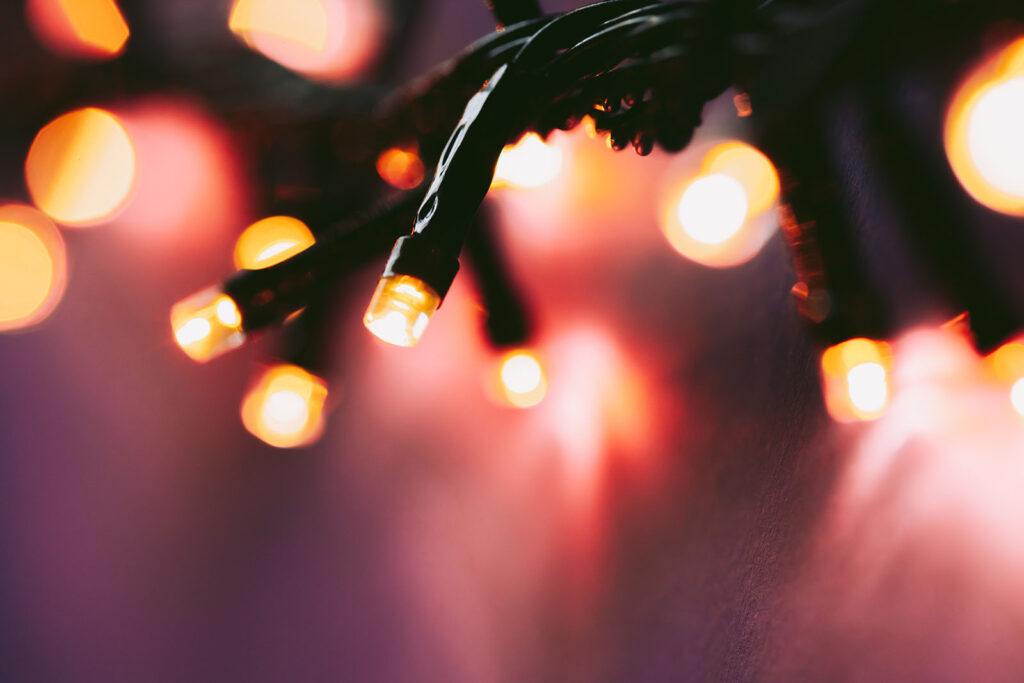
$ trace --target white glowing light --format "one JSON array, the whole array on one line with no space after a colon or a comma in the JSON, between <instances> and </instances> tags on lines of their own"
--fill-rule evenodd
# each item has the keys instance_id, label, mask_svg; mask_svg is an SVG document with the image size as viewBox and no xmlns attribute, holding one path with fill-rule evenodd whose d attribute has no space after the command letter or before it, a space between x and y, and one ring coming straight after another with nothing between
<instances>
[{"instance_id":1,"label":"white glowing light","mask_svg":"<svg viewBox=\"0 0 1024 683\"><path fill-rule=\"evenodd\" d=\"M686 190L680 200L677 211L679 221L684 230L691 238L703 244L714 245L724 242L736 234L744 224L748 210L748 199L743 187L736 179L724 174L713 174L694 181Z\"/></svg>"},{"instance_id":2,"label":"white glowing light","mask_svg":"<svg viewBox=\"0 0 1024 683\"><path fill-rule=\"evenodd\" d=\"M1015 383L1011 389L1010 396L1011 402L1017 413L1024 417L1024 378L1021 378Z\"/></svg>"},{"instance_id":3,"label":"white glowing light","mask_svg":"<svg viewBox=\"0 0 1024 683\"><path fill-rule=\"evenodd\" d=\"M207 337L213 331L210 324L205 318L194 318L180 327L175 332L175 336L178 343L181 347L186 347L201 341Z\"/></svg>"},{"instance_id":4,"label":"white glowing light","mask_svg":"<svg viewBox=\"0 0 1024 683\"><path fill-rule=\"evenodd\" d=\"M886 405L888 401L888 389L887 374L885 368L878 363L868 362L854 366L847 374L847 381L850 400L857 409L865 413L875 413L881 411Z\"/></svg>"},{"instance_id":5,"label":"white glowing light","mask_svg":"<svg viewBox=\"0 0 1024 683\"><path fill-rule=\"evenodd\" d=\"M225 325L231 327L237 326L241 321L241 317L237 307L231 299L227 297L223 297L217 304L216 311L217 318Z\"/></svg>"},{"instance_id":6,"label":"white glowing light","mask_svg":"<svg viewBox=\"0 0 1024 683\"><path fill-rule=\"evenodd\" d=\"M368 327L373 334L382 340L395 345L404 346L412 345L413 338L407 329L406 316L399 311L392 310L383 316L366 323ZM426 327L428 320L421 325L421 330Z\"/></svg>"},{"instance_id":7,"label":"white glowing light","mask_svg":"<svg viewBox=\"0 0 1024 683\"><path fill-rule=\"evenodd\" d=\"M283 253L296 246L298 242L283 240L270 245L259 253L257 257L257 261L262 261L269 260L278 255Z\"/></svg>"},{"instance_id":8,"label":"white glowing light","mask_svg":"<svg viewBox=\"0 0 1024 683\"><path fill-rule=\"evenodd\" d=\"M1019 77L991 87L977 102L970 116L967 132L968 147L971 159L980 175L992 186L1002 192L1024 199L1024 77Z\"/></svg>"},{"instance_id":9,"label":"white glowing light","mask_svg":"<svg viewBox=\"0 0 1024 683\"><path fill-rule=\"evenodd\" d=\"M501 372L502 381L507 389L511 392L519 394L526 394L536 390L543 380L542 370L538 362L530 356L523 354L508 359L502 367Z\"/></svg>"},{"instance_id":10,"label":"white glowing light","mask_svg":"<svg viewBox=\"0 0 1024 683\"><path fill-rule=\"evenodd\" d=\"M278 390L267 396L262 409L262 415L266 426L271 430L280 434L293 434L303 431L309 419L309 409L306 399L295 391L289 390Z\"/></svg>"},{"instance_id":11,"label":"white glowing light","mask_svg":"<svg viewBox=\"0 0 1024 683\"><path fill-rule=\"evenodd\" d=\"M528 133L517 144L508 146L502 151L495 169L494 181L496 185L506 184L522 188L537 188L557 178L562 166L562 152L557 146L546 143L537 133Z\"/></svg>"}]
</instances>

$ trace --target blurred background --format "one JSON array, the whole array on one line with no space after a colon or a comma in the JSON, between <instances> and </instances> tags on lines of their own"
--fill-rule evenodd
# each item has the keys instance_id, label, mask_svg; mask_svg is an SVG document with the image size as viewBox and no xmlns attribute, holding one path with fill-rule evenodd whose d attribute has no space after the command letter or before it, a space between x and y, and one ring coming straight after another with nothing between
<instances>
[{"instance_id":1,"label":"blurred background","mask_svg":"<svg viewBox=\"0 0 1024 683\"><path fill-rule=\"evenodd\" d=\"M770 163L756 152L739 92L711 102L694 144L680 155L615 153L585 128L522 142L489 199L514 280L534 313L542 402L523 410L494 386L501 358L485 342L480 296L462 275L417 348L395 349L368 335L360 320L385 258L350 280L332 309L324 434L312 445L290 450L264 444L242 425L239 405L277 349L274 333L208 364L195 364L176 347L166 316L174 302L232 273L236 239L260 218L302 205L312 226L324 204L343 212L364 202L371 179L341 163L322 173L304 135L307 113L357 117L388 91L495 29L483 1L304 0L275 15L271 3L219 0L17 0L0 7L0 565L0 677L6 681L348 680L449 681L608 680L1018 680L1024 668L1024 366L1011 348L999 368L977 355L909 257L884 187L859 163L855 122L832 131L868 254L902 325L884 375L858 397L851 374L827 410L820 359L792 303L793 270L774 215L779 186ZM1022 220L977 204L969 214L987 272L999 273L1019 311L1024 300ZM723 216L715 194L743 191L747 212ZM727 151L737 154L735 181L714 185ZM923 119L941 146L942 100ZM567 10L581 3L544 1L545 11Z\"/></svg>"}]
</instances>

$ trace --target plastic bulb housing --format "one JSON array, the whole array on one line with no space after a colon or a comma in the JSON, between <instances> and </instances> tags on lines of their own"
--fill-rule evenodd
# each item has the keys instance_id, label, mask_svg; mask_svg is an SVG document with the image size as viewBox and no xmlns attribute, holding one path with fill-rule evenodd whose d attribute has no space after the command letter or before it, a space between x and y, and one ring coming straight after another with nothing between
<instances>
[{"instance_id":1,"label":"plastic bulb housing","mask_svg":"<svg viewBox=\"0 0 1024 683\"><path fill-rule=\"evenodd\" d=\"M364 323L368 330L381 340L393 345L407 347L414 346L422 337L431 317L440 305L441 300L438 294L428 285L418 278L407 275L396 275L381 278L364 317Z\"/></svg>"},{"instance_id":2,"label":"plastic bulb housing","mask_svg":"<svg viewBox=\"0 0 1024 683\"><path fill-rule=\"evenodd\" d=\"M328 393L327 382L298 366L289 364L279 364L267 368L244 398L240 410L242 422L247 431L267 444L279 448L294 448L308 445L316 441L322 433L324 424L323 412Z\"/></svg>"},{"instance_id":3,"label":"plastic bulb housing","mask_svg":"<svg viewBox=\"0 0 1024 683\"><path fill-rule=\"evenodd\" d=\"M170 318L175 341L188 356L199 362L204 362L240 346L245 340L245 335L242 330L242 316L235 302L218 288L214 287L196 294L174 305L171 311Z\"/></svg>"}]
</instances>

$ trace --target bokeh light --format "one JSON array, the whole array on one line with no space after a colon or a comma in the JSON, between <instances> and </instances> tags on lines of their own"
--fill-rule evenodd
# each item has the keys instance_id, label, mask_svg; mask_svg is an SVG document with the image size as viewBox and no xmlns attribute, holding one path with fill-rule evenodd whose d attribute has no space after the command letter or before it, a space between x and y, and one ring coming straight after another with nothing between
<instances>
[{"instance_id":1,"label":"bokeh light","mask_svg":"<svg viewBox=\"0 0 1024 683\"><path fill-rule=\"evenodd\" d=\"M992 377L1000 384L1009 388L1010 401L1016 411L1019 415L1024 416L1024 341L1019 340L1005 344L989 355L986 359L986 365Z\"/></svg>"},{"instance_id":2,"label":"bokeh light","mask_svg":"<svg viewBox=\"0 0 1024 683\"><path fill-rule=\"evenodd\" d=\"M136 173L136 156L132 141L119 119L109 112L95 108L85 108L64 114L48 124L38 133L31 146L25 165L26 181L33 200L40 209L60 223L72 226L86 226L110 220L125 207L133 191Z\"/></svg>"},{"instance_id":3,"label":"bokeh light","mask_svg":"<svg viewBox=\"0 0 1024 683\"><path fill-rule=\"evenodd\" d=\"M123 17L115 0L27 0L26 13L30 25L41 41L51 50L65 56L90 59L100 59L113 57L121 53L130 35L129 28Z\"/></svg>"},{"instance_id":4,"label":"bokeh light","mask_svg":"<svg viewBox=\"0 0 1024 683\"><path fill-rule=\"evenodd\" d=\"M241 345L246 338L242 330L241 313L233 300L215 287L198 293L174 305L170 315L172 328L175 340L180 348L195 361L204 362Z\"/></svg>"},{"instance_id":5,"label":"bokeh light","mask_svg":"<svg viewBox=\"0 0 1024 683\"><path fill-rule=\"evenodd\" d=\"M37 324L46 319L59 303L65 288L67 277L67 267L64 243L57 229L47 217L32 207L16 204L0 205L0 331L23 329Z\"/></svg>"},{"instance_id":6,"label":"bokeh light","mask_svg":"<svg viewBox=\"0 0 1024 683\"><path fill-rule=\"evenodd\" d=\"M537 133L526 133L517 143L504 147L496 165L492 188L509 187L525 189L541 187L555 179L561 170L563 160L562 151L556 144L545 142Z\"/></svg>"},{"instance_id":7,"label":"bokeh light","mask_svg":"<svg viewBox=\"0 0 1024 683\"><path fill-rule=\"evenodd\" d=\"M892 351L887 343L858 338L832 346L823 353L821 364L826 406L833 419L842 422L866 421L875 420L884 414L892 396L891 378L892 366Z\"/></svg>"},{"instance_id":8,"label":"bokeh light","mask_svg":"<svg viewBox=\"0 0 1024 683\"><path fill-rule=\"evenodd\" d=\"M948 110L945 133L946 152L953 170L963 187L980 203L994 210L1012 215L1024 215L1024 99L1024 37L982 64L959 88Z\"/></svg>"},{"instance_id":9,"label":"bokeh light","mask_svg":"<svg viewBox=\"0 0 1024 683\"><path fill-rule=\"evenodd\" d=\"M778 222L773 210L779 196L779 179L773 164L763 153L743 142L728 141L715 146L703 156L699 169L695 172L681 173L663 194L661 204L661 229L671 245L684 257L704 265L719 267L735 266L754 257L777 228Z\"/></svg>"},{"instance_id":10,"label":"bokeh light","mask_svg":"<svg viewBox=\"0 0 1024 683\"><path fill-rule=\"evenodd\" d=\"M432 315L440 304L440 298L427 284L415 277L404 275L390 276L380 280L364 317L364 326L379 339L393 345L406 347L413 346L419 341L426 329Z\"/></svg>"},{"instance_id":11,"label":"bokeh light","mask_svg":"<svg viewBox=\"0 0 1024 683\"><path fill-rule=\"evenodd\" d=\"M535 406L543 400L547 390L547 380L542 366L536 355L527 350L515 350L507 353L502 357L498 366L497 378L503 400L514 407L525 408Z\"/></svg>"},{"instance_id":12,"label":"bokeh light","mask_svg":"<svg viewBox=\"0 0 1024 683\"><path fill-rule=\"evenodd\" d=\"M369 66L379 51L386 20L377 0L236 0L229 17L228 27L252 48L288 68L314 79L328 81L339 81L357 76Z\"/></svg>"},{"instance_id":13,"label":"bokeh light","mask_svg":"<svg viewBox=\"0 0 1024 683\"><path fill-rule=\"evenodd\" d=\"M305 223L295 218L287 216L273 216L261 220L251 225L241 234L236 242L234 252L234 265L240 269L262 269L278 264L314 244L315 238Z\"/></svg>"},{"instance_id":14,"label":"bokeh light","mask_svg":"<svg viewBox=\"0 0 1024 683\"><path fill-rule=\"evenodd\" d=\"M419 186L424 179L425 167L416 150L410 149L391 148L381 153L376 162L376 169L383 180L394 187L400 189L412 189Z\"/></svg>"},{"instance_id":15,"label":"bokeh light","mask_svg":"<svg viewBox=\"0 0 1024 683\"><path fill-rule=\"evenodd\" d=\"M288 364L278 364L266 369L244 398L241 407L241 417L246 430L267 444L280 448L292 448L307 445L317 440L324 428L323 410L327 395L327 386L324 381L300 367Z\"/></svg>"}]
</instances>

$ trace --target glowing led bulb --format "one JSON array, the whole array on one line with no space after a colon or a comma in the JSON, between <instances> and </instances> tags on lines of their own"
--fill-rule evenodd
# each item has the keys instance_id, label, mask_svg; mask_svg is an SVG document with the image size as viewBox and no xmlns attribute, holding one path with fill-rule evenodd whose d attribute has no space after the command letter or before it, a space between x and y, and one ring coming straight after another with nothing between
<instances>
[{"instance_id":1,"label":"glowing led bulb","mask_svg":"<svg viewBox=\"0 0 1024 683\"><path fill-rule=\"evenodd\" d=\"M84 226L111 219L126 205L134 188L136 171L136 156L132 142L119 120L111 113L94 108L73 111L54 120L38 133L30 148L25 165L27 185L36 205L55 220L66 225Z\"/></svg>"},{"instance_id":2,"label":"glowing led bulb","mask_svg":"<svg viewBox=\"0 0 1024 683\"><path fill-rule=\"evenodd\" d=\"M958 90L947 113L945 137L947 155L955 174L963 186L977 201L994 210L1013 215L1024 215L1024 124L1024 42L1022 38L979 67Z\"/></svg>"},{"instance_id":3,"label":"glowing led bulb","mask_svg":"<svg viewBox=\"0 0 1024 683\"><path fill-rule=\"evenodd\" d=\"M1000 384L1010 387L1009 395L1012 406L1020 415L1024 417L1024 341L1015 341L1003 345L986 358L986 363L992 374Z\"/></svg>"},{"instance_id":4,"label":"glowing led bulb","mask_svg":"<svg viewBox=\"0 0 1024 683\"><path fill-rule=\"evenodd\" d=\"M235 302L217 288L210 288L178 303L172 308L170 317L175 340L185 353L195 360L203 362L241 345L245 338L242 328L241 314Z\"/></svg>"},{"instance_id":5,"label":"glowing led bulb","mask_svg":"<svg viewBox=\"0 0 1024 683\"><path fill-rule=\"evenodd\" d=\"M129 28L115 0L29 0L26 7L31 26L47 46L57 52L74 57L91 58L107 58L115 56L121 52L130 35Z\"/></svg>"},{"instance_id":6,"label":"glowing led bulb","mask_svg":"<svg viewBox=\"0 0 1024 683\"><path fill-rule=\"evenodd\" d=\"M291 448L310 444L319 437L323 429L323 408L328 394L326 383L320 378L295 365L279 364L267 369L243 399L241 413L243 424L250 433L270 445L280 448Z\"/></svg>"},{"instance_id":7,"label":"glowing led bulb","mask_svg":"<svg viewBox=\"0 0 1024 683\"><path fill-rule=\"evenodd\" d=\"M405 275L382 278L379 283L364 317L364 324L373 334L383 341L394 345L407 347L415 345L423 335L431 316L440 304L440 298L431 287L418 278Z\"/></svg>"},{"instance_id":8,"label":"glowing led bulb","mask_svg":"<svg viewBox=\"0 0 1024 683\"><path fill-rule=\"evenodd\" d=\"M830 415L838 421L845 422L874 420L882 416L886 410L891 399L890 377L892 364L892 353L888 344L862 338L850 340L829 348L822 357L822 370L826 403Z\"/></svg>"},{"instance_id":9,"label":"glowing led bulb","mask_svg":"<svg viewBox=\"0 0 1024 683\"><path fill-rule=\"evenodd\" d=\"M524 408L531 407L540 403L543 399L547 390L547 381L540 363L536 357L530 352L525 350L515 350L505 355L500 362L498 373L502 395L507 402L515 407Z\"/></svg>"},{"instance_id":10,"label":"glowing led bulb","mask_svg":"<svg viewBox=\"0 0 1024 683\"><path fill-rule=\"evenodd\" d=\"M381 178L394 187L401 189L411 189L420 185L423 180L425 171L424 165L416 151L392 148L381 153L376 162L376 168Z\"/></svg>"},{"instance_id":11,"label":"glowing led bulb","mask_svg":"<svg viewBox=\"0 0 1024 683\"><path fill-rule=\"evenodd\" d=\"M724 174L713 174L694 181L684 193L678 205L678 217L684 231L695 240L703 244L713 245L723 243L737 233L743 225L747 215L748 205L747 197L743 187L736 179Z\"/></svg>"},{"instance_id":12,"label":"glowing led bulb","mask_svg":"<svg viewBox=\"0 0 1024 683\"><path fill-rule=\"evenodd\" d=\"M505 147L500 156L497 163L492 187L500 187L509 186L521 188L537 188L555 179L560 172L562 164L562 152L557 146L546 143L537 133L527 133L519 142Z\"/></svg>"},{"instance_id":13,"label":"glowing led bulb","mask_svg":"<svg viewBox=\"0 0 1024 683\"><path fill-rule=\"evenodd\" d=\"M249 226L239 237L235 244L234 255L235 266L240 269L262 269L278 264L314 244L315 239L311 231L302 221L288 216L273 216L259 221Z\"/></svg>"},{"instance_id":14,"label":"glowing led bulb","mask_svg":"<svg viewBox=\"0 0 1024 683\"><path fill-rule=\"evenodd\" d=\"M0 207L0 331L22 329L40 323L54 310L63 293L67 275L64 243L57 229L49 219L36 209L22 205L13 204Z\"/></svg>"}]
</instances>

